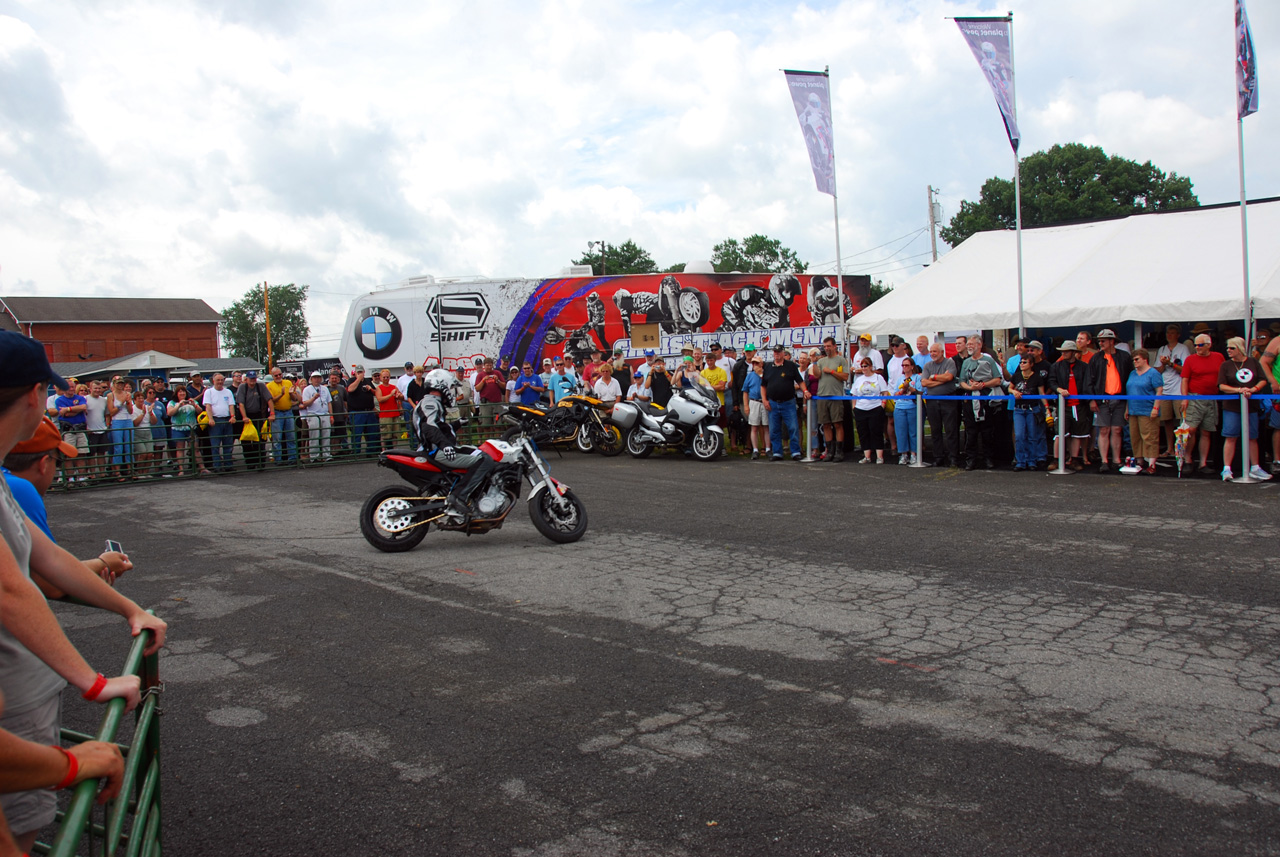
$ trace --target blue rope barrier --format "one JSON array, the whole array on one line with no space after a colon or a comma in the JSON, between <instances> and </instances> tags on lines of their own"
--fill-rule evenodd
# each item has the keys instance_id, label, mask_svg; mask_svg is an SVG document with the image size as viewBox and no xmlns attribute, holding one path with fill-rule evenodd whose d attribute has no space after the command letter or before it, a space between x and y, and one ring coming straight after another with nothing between
<instances>
[{"instance_id":1,"label":"blue rope barrier","mask_svg":"<svg viewBox=\"0 0 1280 857\"><path fill-rule=\"evenodd\" d=\"M1065 398L1076 400L1130 400L1187 401L1195 400L1214 401L1239 401L1239 394L1195 395L1190 394L1177 396L1159 395L1136 396L1118 395L1067 394ZM811 400L822 400L845 401L872 399L883 401L915 400L917 395L907 395L877 396L810 396ZM969 401L975 398L972 394L956 395L927 395L923 395L924 401ZM986 400L999 400L1020 401L1013 396L1006 394L995 394L976 397ZM1021 400L1033 400L1056 401L1059 395L1028 395L1021 396ZM1268 401L1273 395L1258 393L1251 398Z\"/></svg>"}]
</instances>

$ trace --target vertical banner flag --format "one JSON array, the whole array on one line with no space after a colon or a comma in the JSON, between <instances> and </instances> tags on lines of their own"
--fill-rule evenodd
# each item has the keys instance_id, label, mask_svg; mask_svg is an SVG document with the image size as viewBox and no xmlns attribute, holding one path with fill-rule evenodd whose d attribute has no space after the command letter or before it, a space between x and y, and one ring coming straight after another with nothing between
<instances>
[{"instance_id":1,"label":"vertical banner flag","mask_svg":"<svg viewBox=\"0 0 1280 857\"><path fill-rule=\"evenodd\" d=\"M989 83L1001 112L1012 148L1016 152L1019 146L1020 138L1014 101L1014 72L1011 56L1010 34L1011 18L955 18L956 22Z\"/></svg>"},{"instance_id":2,"label":"vertical banner flag","mask_svg":"<svg viewBox=\"0 0 1280 857\"><path fill-rule=\"evenodd\" d=\"M785 75L809 154L817 188L820 192L835 196L836 191L833 138L828 81L826 72L814 72L785 70Z\"/></svg>"},{"instance_id":3,"label":"vertical banner flag","mask_svg":"<svg viewBox=\"0 0 1280 857\"><path fill-rule=\"evenodd\" d=\"M1258 111L1258 88L1256 62L1249 23L1243 0L1235 0L1236 42L1236 74L1238 94L1238 119L1242 118Z\"/></svg>"}]
</instances>

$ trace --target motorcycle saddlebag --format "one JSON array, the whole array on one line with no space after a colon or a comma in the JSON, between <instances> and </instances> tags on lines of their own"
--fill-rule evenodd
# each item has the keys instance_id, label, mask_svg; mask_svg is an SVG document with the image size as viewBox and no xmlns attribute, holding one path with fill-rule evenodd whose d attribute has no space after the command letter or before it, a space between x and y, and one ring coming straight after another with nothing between
<instances>
[{"instance_id":1,"label":"motorcycle saddlebag","mask_svg":"<svg viewBox=\"0 0 1280 857\"><path fill-rule=\"evenodd\" d=\"M612 413L609 418L609 422L617 426L624 432L630 430L635 424L638 418L639 412L635 404L623 401L615 404Z\"/></svg>"}]
</instances>

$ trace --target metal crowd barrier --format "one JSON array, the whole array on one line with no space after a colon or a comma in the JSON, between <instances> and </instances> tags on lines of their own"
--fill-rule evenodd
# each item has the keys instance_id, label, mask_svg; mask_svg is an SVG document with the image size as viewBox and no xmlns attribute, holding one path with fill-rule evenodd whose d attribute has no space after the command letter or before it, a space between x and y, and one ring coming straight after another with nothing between
<instances>
[{"instance_id":1,"label":"metal crowd barrier","mask_svg":"<svg viewBox=\"0 0 1280 857\"><path fill-rule=\"evenodd\" d=\"M51 844L36 843L33 853L65 857L76 855L86 841L89 854L113 855L121 853L128 857L158 857L161 853L161 750L159 728L159 696L163 689L158 672L158 653L145 657L143 652L153 638L154 632L147 630L134 639L121 674L140 676L142 701L135 711L132 734L128 744L118 740L125 712L125 699L109 700L96 734L91 735L64 728L60 732L64 742L73 744L91 740L117 743L124 757L124 777L118 797L103 806L101 822L93 821L98 780L86 780L74 788L69 805L57 814L58 830Z\"/></svg>"},{"instance_id":2,"label":"metal crowd barrier","mask_svg":"<svg viewBox=\"0 0 1280 857\"><path fill-rule=\"evenodd\" d=\"M1187 394L1174 396L1166 395L1143 396L1075 394L1060 391L1050 395L1023 395L1022 400L1058 401L1057 426L1065 426L1067 399L1083 401L1102 400L1125 401L1135 399L1162 401L1240 401L1242 476L1234 478L1233 483L1252 484L1258 482L1250 474L1249 440L1259 440L1248 436L1250 402L1254 399L1265 401L1279 398L1275 394L1261 393L1249 398L1242 394L1195 395ZM1017 402L1016 398L1009 394L994 394L976 397L972 394L938 395L913 395L863 396L853 395L810 397L807 412L811 426L816 418L816 400L855 401L865 399L884 401L912 400L916 401L917 442L913 467L928 467L923 461L924 434L923 427L925 403L929 401L948 401L971 402L976 398L986 401ZM1058 450L1058 468L1049 472L1057 475L1069 475L1074 472L1066 468L1065 443L1056 443ZM808 434L809 447L805 461L813 462L814 435L811 430ZM1260 418L1259 435L1263 423Z\"/></svg>"}]
</instances>

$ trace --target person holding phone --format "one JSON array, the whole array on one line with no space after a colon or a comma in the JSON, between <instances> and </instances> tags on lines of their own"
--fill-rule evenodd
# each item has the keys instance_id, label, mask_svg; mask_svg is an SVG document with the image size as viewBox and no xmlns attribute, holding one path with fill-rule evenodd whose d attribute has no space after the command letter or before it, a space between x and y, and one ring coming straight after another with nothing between
<instances>
[{"instance_id":1,"label":"person holding phone","mask_svg":"<svg viewBox=\"0 0 1280 857\"><path fill-rule=\"evenodd\" d=\"M351 433L351 454L357 457L361 451L362 441L365 454L376 455L378 451L378 429L374 385L371 379L367 377L365 367L360 364L352 364L353 377L347 385L347 403Z\"/></svg>"}]
</instances>

